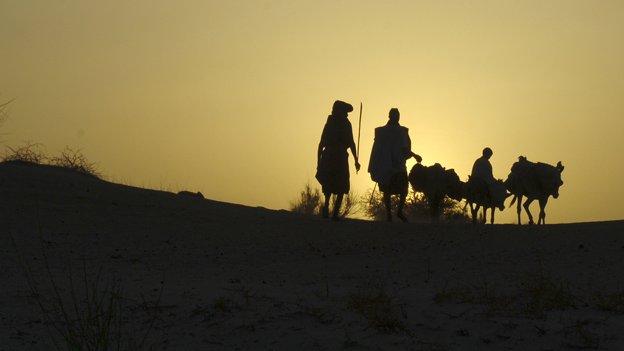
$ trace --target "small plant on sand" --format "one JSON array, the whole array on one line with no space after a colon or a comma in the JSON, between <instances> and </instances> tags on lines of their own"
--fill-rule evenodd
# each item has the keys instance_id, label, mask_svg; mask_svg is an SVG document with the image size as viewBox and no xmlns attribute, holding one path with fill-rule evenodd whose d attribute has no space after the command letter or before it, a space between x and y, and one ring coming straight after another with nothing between
<instances>
[{"instance_id":1,"label":"small plant on sand","mask_svg":"<svg viewBox=\"0 0 624 351\"><path fill-rule=\"evenodd\" d=\"M91 351L130 350L149 350L148 337L158 316L159 305L162 294L162 285L157 301L148 303L144 301L138 308L142 308L144 312L152 315L136 331L131 322L138 317L134 313L131 317L127 312L133 308L123 302L131 301L122 296L122 286L119 279L113 276L105 277L103 267L98 268L95 273L88 268L85 259L82 260L82 268L79 274L75 272L69 258L63 270L66 275L64 280L54 275L42 241L42 250L45 280L40 280L36 278L32 268L22 257L12 236L10 237L18 255L19 264L22 268L30 294L41 315L43 321L48 330L51 344L58 350L87 350Z\"/></svg>"},{"instance_id":2,"label":"small plant on sand","mask_svg":"<svg viewBox=\"0 0 624 351\"><path fill-rule=\"evenodd\" d=\"M484 305L486 307L485 314L492 315L507 312L513 313L513 304L516 300L514 297L498 293L491 287L487 284L483 284L475 287L461 286L449 288L445 288L437 292L434 296L434 302L438 304L451 303L464 303Z\"/></svg>"},{"instance_id":3,"label":"small plant on sand","mask_svg":"<svg viewBox=\"0 0 624 351\"><path fill-rule=\"evenodd\" d=\"M423 194L414 192L410 187L406 200L404 208L404 213L411 221L420 222L427 222L431 221L431 213L427 199ZM383 194L377 189L371 189L364 194L360 199L360 205L362 206L364 214L369 218L375 220L386 220L386 210L383 198ZM469 221L467 210L456 201L446 197L441 204L441 221L451 223L455 222L466 223ZM398 196L391 196L391 203L393 211L397 210L399 201Z\"/></svg>"},{"instance_id":4,"label":"small plant on sand","mask_svg":"<svg viewBox=\"0 0 624 351\"><path fill-rule=\"evenodd\" d=\"M437 292L435 294L433 299L436 304L443 304L448 302L459 303L473 303L475 299L472 289L466 286L459 286L461 287L444 288Z\"/></svg>"},{"instance_id":5,"label":"small plant on sand","mask_svg":"<svg viewBox=\"0 0 624 351\"><path fill-rule=\"evenodd\" d=\"M4 155L1 161L8 162L23 162L37 164L43 164L46 162L47 158L43 150L43 145L38 143L26 142L23 145L16 148L11 147L7 147Z\"/></svg>"},{"instance_id":6,"label":"small plant on sand","mask_svg":"<svg viewBox=\"0 0 624 351\"><path fill-rule=\"evenodd\" d=\"M0 123L4 122L6 119L8 115L8 110L10 105L13 101L14 100L10 100L8 101L0 102Z\"/></svg>"},{"instance_id":7,"label":"small plant on sand","mask_svg":"<svg viewBox=\"0 0 624 351\"><path fill-rule=\"evenodd\" d=\"M69 147L66 147L59 156L54 157L50 158L49 163L52 165L75 171L83 174L90 175L95 177L100 178L101 176L95 167L95 163L89 162L80 149L73 149Z\"/></svg>"},{"instance_id":8,"label":"small plant on sand","mask_svg":"<svg viewBox=\"0 0 624 351\"><path fill-rule=\"evenodd\" d=\"M343 201L340 212L340 217L345 218L356 215L360 212L360 203L358 194L353 191L350 191L343 197Z\"/></svg>"},{"instance_id":9,"label":"small plant on sand","mask_svg":"<svg viewBox=\"0 0 624 351\"><path fill-rule=\"evenodd\" d=\"M540 272L539 274L528 276L522 285L522 289L527 301L524 306L524 311L526 315L536 318L544 318L547 311L558 310L563 310L576 307L575 303L576 299L569 290L569 286L564 281L558 281Z\"/></svg>"},{"instance_id":10,"label":"small plant on sand","mask_svg":"<svg viewBox=\"0 0 624 351\"><path fill-rule=\"evenodd\" d=\"M310 184L306 184L304 188L300 193L298 199L290 203L290 211L306 215L320 215L324 200L323 196L318 188L313 188ZM351 191L344 196L339 214L341 218L345 218L358 213L359 209L358 195ZM333 201L331 203L333 206Z\"/></svg>"},{"instance_id":11,"label":"small plant on sand","mask_svg":"<svg viewBox=\"0 0 624 351\"><path fill-rule=\"evenodd\" d=\"M369 325L380 332L390 334L406 331L406 328L398 313L397 308L398 307L382 288L377 291L366 293L355 293L348 296L347 308L356 312L364 316L367 320Z\"/></svg>"},{"instance_id":12,"label":"small plant on sand","mask_svg":"<svg viewBox=\"0 0 624 351\"><path fill-rule=\"evenodd\" d=\"M306 184L304 189L300 192L299 197L296 201L290 203L290 210L297 213L307 215L318 215L320 212L320 208L322 204L322 200L320 190L315 188L313 189L310 184Z\"/></svg>"},{"instance_id":13,"label":"small plant on sand","mask_svg":"<svg viewBox=\"0 0 624 351\"><path fill-rule=\"evenodd\" d=\"M576 320L573 325L564 328L564 333L566 337L566 341L565 343L567 347L577 349L600 349L600 336L589 329L590 320Z\"/></svg>"},{"instance_id":14,"label":"small plant on sand","mask_svg":"<svg viewBox=\"0 0 624 351\"><path fill-rule=\"evenodd\" d=\"M302 306L302 313L313 318L317 322L321 324L330 324L336 321L339 317L336 316L329 308L321 307Z\"/></svg>"},{"instance_id":15,"label":"small plant on sand","mask_svg":"<svg viewBox=\"0 0 624 351\"><path fill-rule=\"evenodd\" d=\"M601 310L620 314L624 314L624 291L620 292L614 293L599 293L595 294L593 300L596 307Z\"/></svg>"},{"instance_id":16,"label":"small plant on sand","mask_svg":"<svg viewBox=\"0 0 624 351\"><path fill-rule=\"evenodd\" d=\"M220 297L215 298L213 302L213 306L214 310L222 314L230 313L234 310L240 309L240 307L236 302L229 298L224 296L220 296Z\"/></svg>"}]
</instances>

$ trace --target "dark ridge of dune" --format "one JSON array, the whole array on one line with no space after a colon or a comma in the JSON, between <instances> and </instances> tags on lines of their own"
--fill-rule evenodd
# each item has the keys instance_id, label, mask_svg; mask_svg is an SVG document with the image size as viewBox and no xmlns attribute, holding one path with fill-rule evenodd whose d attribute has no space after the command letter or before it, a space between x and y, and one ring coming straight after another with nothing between
<instances>
[{"instance_id":1,"label":"dark ridge of dune","mask_svg":"<svg viewBox=\"0 0 624 351\"><path fill-rule=\"evenodd\" d=\"M110 182L96 177L73 170L51 165L36 164L18 161L0 162L0 203L11 206L17 205L20 201L9 203L8 199L27 198L41 204L48 203L59 203L75 201L79 203L118 206L122 204L128 206L154 206L171 207L188 206L226 212L233 210L259 214L263 213L283 213L283 210L271 210L260 207L253 207L207 199L200 199L165 191L138 187Z\"/></svg>"},{"instance_id":2,"label":"dark ridge of dune","mask_svg":"<svg viewBox=\"0 0 624 351\"><path fill-rule=\"evenodd\" d=\"M50 340L34 297L26 284L22 262L41 285L41 297L51 297L50 277L67 293L69 268L86 264L91 274L101 266L106 274L122 282L128 322L123 326L138 336L155 312L158 317L149 338L155 349L216 350L248 349L275 350L363 349L466 350L593 349L616 350L624 343L621 333L624 321L624 221L532 226L501 225L489 226L410 224L352 220L336 223L289 213L182 196L167 192L115 184L56 167L16 163L0 163L0 279L3 288L0 298L0 350L50 350ZM162 286L163 293L157 309L154 305Z\"/></svg>"}]
</instances>

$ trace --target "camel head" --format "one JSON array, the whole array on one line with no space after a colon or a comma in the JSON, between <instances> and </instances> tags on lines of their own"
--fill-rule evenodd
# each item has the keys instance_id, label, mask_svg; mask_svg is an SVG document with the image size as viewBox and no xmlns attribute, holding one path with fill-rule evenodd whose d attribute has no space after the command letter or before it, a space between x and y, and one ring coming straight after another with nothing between
<instances>
[{"instance_id":1,"label":"camel head","mask_svg":"<svg viewBox=\"0 0 624 351\"><path fill-rule=\"evenodd\" d=\"M559 161L556 166L555 168L557 172L555 176L556 177L554 186L554 190L552 194L553 198L558 198L559 194L559 189L563 184L562 177L561 179L561 174L563 171L565 167L563 165L561 161Z\"/></svg>"},{"instance_id":2,"label":"camel head","mask_svg":"<svg viewBox=\"0 0 624 351\"><path fill-rule=\"evenodd\" d=\"M446 186L446 192L449 197L455 200L460 201L464 196L464 188L465 188L464 184L460 179L456 172L452 169L445 170Z\"/></svg>"},{"instance_id":3,"label":"camel head","mask_svg":"<svg viewBox=\"0 0 624 351\"><path fill-rule=\"evenodd\" d=\"M494 184L491 188L491 193L492 205L502 211L506 208L504 203L507 198L512 194L508 193L505 185L503 181L499 179Z\"/></svg>"}]
</instances>

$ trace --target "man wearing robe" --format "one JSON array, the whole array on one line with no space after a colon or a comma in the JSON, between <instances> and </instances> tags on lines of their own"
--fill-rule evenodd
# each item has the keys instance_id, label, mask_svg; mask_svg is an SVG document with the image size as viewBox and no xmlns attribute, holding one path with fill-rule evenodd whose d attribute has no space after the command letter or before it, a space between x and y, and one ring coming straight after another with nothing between
<instances>
[{"instance_id":1,"label":"man wearing robe","mask_svg":"<svg viewBox=\"0 0 624 351\"><path fill-rule=\"evenodd\" d=\"M353 111L353 106L343 101L337 100L333 103L332 112L328 117L322 133L317 152L317 167L316 178L322 186L322 191L325 198L322 214L324 218L329 218L329 204L332 193L336 195L333 211L332 220L339 220L339 212L344 194L348 193L350 188L349 179L348 153L347 150L350 150L354 158L356 171L359 171L360 167L356 151L351 124L348 119L348 113Z\"/></svg>"},{"instance_id":2,"label":"man wearing robe","mask_svg":"<svg viewBox=\"0 0 624 351\"><path fill-rule=\"evenodd\" d=\"M408 128L399 125L400 113L397 108L392 108L389 112L388 121L386 125L375 129L375 136L368 171L371 175L372 180L378 183L380 191L383 193L383 198L386 209L388 221L392 221L391 206L391 195L399 195L399 203L397 211L397 217L404 221L408 221L403 212L404 205L408 190L408 181L406 165L407 159L413 157L419 162L423 159L419 156L411 151L411 142L408 132Z\"/></svg>"}]
</instances>

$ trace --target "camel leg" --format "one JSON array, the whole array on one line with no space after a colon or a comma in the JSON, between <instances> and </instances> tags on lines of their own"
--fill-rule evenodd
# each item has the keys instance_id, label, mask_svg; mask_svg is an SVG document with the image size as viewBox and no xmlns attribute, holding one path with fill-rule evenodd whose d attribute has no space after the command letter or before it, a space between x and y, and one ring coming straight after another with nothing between
<instances>
[{"instance_id":1,"label":"camel leg","mask_svg":"<svg viewBox=\"0 0 624 351\"><path fill-rule=\"evenodd\" d=\"M494 224L495 214L495 209L493 206L491 209L491 219L490 224Z\"/></svg>"},{"instance_id":2,"label":"camel leg","mask_svg":"<svg viewBox=\"0 0 624 351\"><path fill-rule=\"evenodd\" d=\"M477 220L477 213L475 209L475 207L473 203L468 204L470 205L471 212L472 218L472 223L475 224L476 224Z\"/></svg>"},{"instance_id":3,"label":"camel leg","mask_svg":"<svg viewBox=\"0 0 624 351\"><path fill-rule=\"evenodd\" d=\"M518 225L521 225L521 211L522 195L518 195L516 201L517 199L517 209Z\"/></svg>"},{"instance_id":4,"label":"camel leg","mask_svg":"<svg viewBox=\"0 0 624 351\"><path fill-rule=\"evenodd\" d=\"M486 224L487 222L487 208L488 210L487 206L483 206L483 215L482 224Z\"/></svg>"},{"instance_id":5,"label":"camel leg","mask_svg":"<svg viewBox=\"0 0 624 351\"><path fill-rule=\"evenodd\" d=\"M542 198L544 199L539 199L540 212L539 215L538 224L545 224L545 215L546 217L545 208L546 207L548 200L548 198Z\"/></svg>"},{"instance_id":6,"label":"camel leg","mask_svg":"<svg viewBox=\"0 0 624 351\"><path fill-rule=\"evenodd\" d=\"M533 216L532 215L529 209L530 204L535 200L528 198L527 199L526 201L525 201L523 206L529 218L529 223L527 223L531 225L534 224Z\"/></svg>"}]
</instances>

